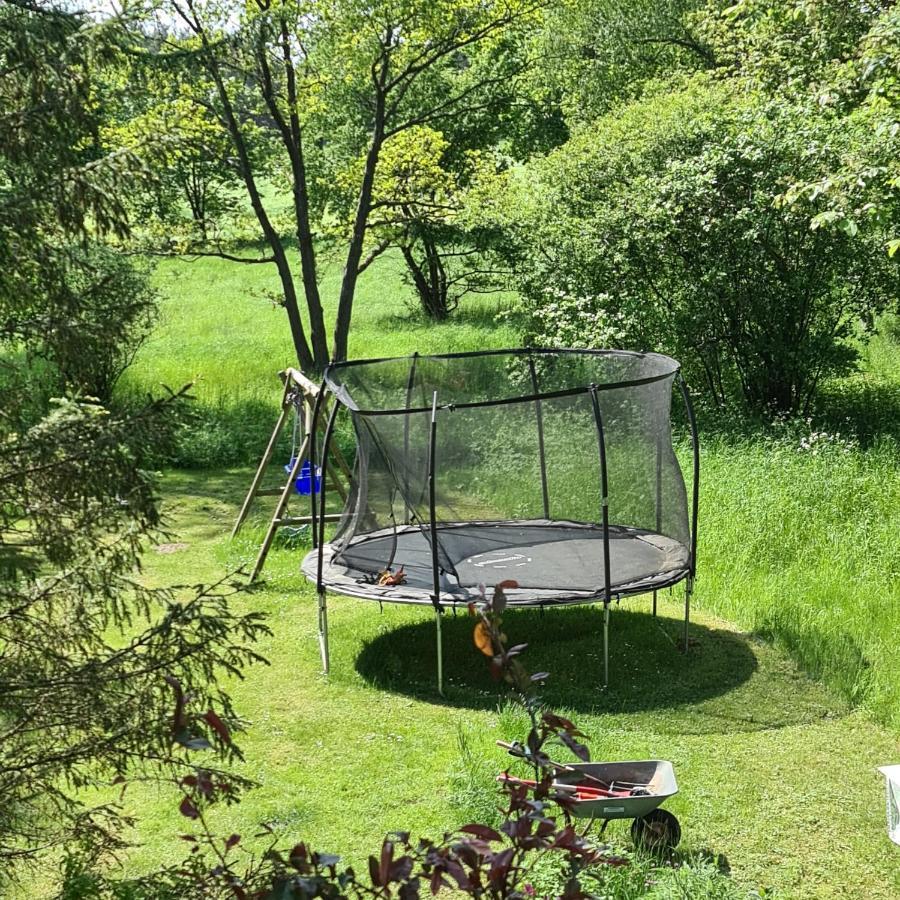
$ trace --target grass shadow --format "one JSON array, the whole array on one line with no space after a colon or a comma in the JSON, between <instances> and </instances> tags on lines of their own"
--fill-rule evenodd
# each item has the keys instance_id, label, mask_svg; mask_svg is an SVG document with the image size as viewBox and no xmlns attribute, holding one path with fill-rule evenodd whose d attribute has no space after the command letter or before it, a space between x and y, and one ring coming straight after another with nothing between
<instances>
[{"instance_id":1,"label":"grass shadow","mask_svg":"<svg viewBox=\"0 0 900 900\"><path fill-rule=\"evenodd\" d=\"M821 427L828 431L848 434L857 439L865 450L880 438L889 438L900 443L900 386L892 380L860 374L824 386L818 399L816 418Z\"/></svg>"},{"instance_id":2,"label":"grass shadow","mask_svg":"<svg viewBox=\"0 0 900 900\"><path fill-rule=\"evenodd\" d=\"M552 610L514 610L506 614L504 626L512 642L529 644L524 661L531 672L547 671L551 674L541 691L542 699L552 708L580 713L651 716L653 730L685 734L720 734L768 730L807 723L835 714L835 698L799 673L787 658L754 636L692 623L690 650L685 654L680 646L681 622L619 607L612 611L610 633L610 675L608 688L602 687L602 653L603 613L600 607L572 607ZM445 689L443 698L436 692L435 627L427 620L386 631L366 643L356 659L356 670L366 681L380 689L431 702L474 709L495 709L506 690L491 679L487 667L472 646L472 619L462 615L444 615L442 626Z\"/></svg>"},{"instance_id":3,"label":"grass shadow","mask_svg":"<svg viewBox=\"0 0 900 900\"><path fill-rule=\"evenodd\" d=\"M478 298L462 301L445 322L437 323L427 317L416 299L412 295L401 309L389 309L375 314L372 320L375 325L382 327L392 327L403 326L419 328L425 328L445 326L466 326L479 330L489 331L496 328L499 319L518 321L522 318L516 311L511 303L491 302Z\"/></svg>"},{"instance_id":4,"label":"grass shadow","mask_svg":"<svg viewBox=\"0 0 900 900\"><path fill-rule=\"evenodd\" d=\"M747 681L757 669L757 661L747 638L731 632L692 625L692 648L686 656L678 645L679 622L625 609L615 609L610 616L610 686L602 689L602 651L603 613L600 607L574 607L552 610L509 610L503 624L513 643L528 643L527 665L530 670L551 672L541 696L552 706L588 712L635 712L701 701L728 692ZM435 632L433 622L423 621L382 633L366 644L356 660L357 670L366 680L384 689L419 697L435 698ZM496 707L498 688L473 652L472 621L468 616L447 614L442 623L446 703L477 708Z\"/></svg>"}]
</instances>

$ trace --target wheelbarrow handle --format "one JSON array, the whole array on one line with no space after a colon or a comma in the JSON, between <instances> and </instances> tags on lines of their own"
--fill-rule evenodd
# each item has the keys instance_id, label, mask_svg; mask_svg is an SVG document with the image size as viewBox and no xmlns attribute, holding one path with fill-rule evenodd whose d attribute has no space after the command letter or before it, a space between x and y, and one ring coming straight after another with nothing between
<instances>
[{"instance_id":1,"label":"wheelbarrow handle","mask_svg":"<svg viewBox=\"0 0 900 900\"><path fill-rule=\"evenodd\" d=\"M549 786L560 793L572 794L578 800L595 800L615 798L628 795L627 793L619 794L602 788L578 784L572 784L554 781ZM525 786L534 789L538 784L535 780L521 778L504 773L496 777L502 783L508 783Z\"/></svg>"},{"instance_id":2,"label":"wheelbarrow handle","mask_svg":"<svg viewBox=\"0 0 900 900\"><path fill-rule=\"evenodd\" d=\"M575 774L584 780L596 784L605 791L611 791L612 785L608 782L568 765L550 760L550 765L557 770L571 774ZM522 745L497 740L496 745L506 750L511 755L520 758L528 759L528 754Z\"/></svg>"}]
</instances>

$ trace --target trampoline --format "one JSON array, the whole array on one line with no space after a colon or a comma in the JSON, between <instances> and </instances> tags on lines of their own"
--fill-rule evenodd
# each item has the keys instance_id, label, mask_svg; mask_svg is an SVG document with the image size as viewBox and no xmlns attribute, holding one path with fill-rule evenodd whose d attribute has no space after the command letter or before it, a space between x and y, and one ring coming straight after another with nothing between
<instances>
[{"instance_id":1,"label":"trampoline","mask_svg":"<svg viewBox=\"0 0 900 900\"><path fill-rule=\"evenodd\" d=\"M661 354L560 349L520 349L342 362L327 367L323 382L334 398L321 448L315 447L315 420L311 429L310 464L322 466L321 490L311 495L313 549L302 562L303 573L317 584L320 646L324 671L328 672L327 592L383 602L432 606L437 624L437 689L443 689L441 614L481 598L479 585L515 582L506 592L511 608L597 602L603 603L603 682L608 684L610 605L624 597L652 592L655 616L657 590L685 582L684 643L687 648L690 600L696 569L699 456L696 421L678 362ZM329 542L324 539L328 453L341 410L350 415L357 453L350 488L338 528ZM685 482L672 442L671 399L676 384L686 409L693 451L690 512Z\"/></svg>"}]
</instances>

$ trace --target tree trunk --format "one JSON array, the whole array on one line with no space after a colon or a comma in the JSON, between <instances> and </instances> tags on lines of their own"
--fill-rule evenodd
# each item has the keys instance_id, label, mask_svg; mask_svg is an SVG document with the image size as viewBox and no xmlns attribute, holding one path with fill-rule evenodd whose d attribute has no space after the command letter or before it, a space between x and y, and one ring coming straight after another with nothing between
<instances>
[{"instance_id":1,"label":"tree trunk","mask_svg":"<svg viewBox=\"0 0 900 900\"><path fill-rule=\"evenodd\" d=\"M423 241L427 276L415 258L411 246L401 244L401 251L420 299L421 306L424 312L431 320L439 322L447 320L452 311L449 301L446 275L440 255L433 241Z\"/></svg>"},{"instance_id":2,"label":"tree trunk","mask_svg":"<svg viewBox=\"0 0 900 900\"><path fill-rule=\"evenodd\" d=\"M254 177L247 147L218 66L205 34L201 31L201 39L207 55L209 70L218 92L228 130L237 153L241 173L255 214L272 253L282 286L285 307L297 356L301 369L314 372L316 365L309 347L300 315L292 273L283 245L267 214Z\"/></svg>"},{"instance_id":3,"label":"tree trunk","mask_svg":"<svg viewBox=\"0 0 900 900\"><path fill-rule=\"evenodd\" d=\"M379 156L384 139L385 127L385 102L384 85L387 79L389 58L386 54L383 59L376 85L373 133L366 159L346 262L342 278L333 343L333 360L340 361L347 359L349 330L351 321L353 303L372 200L374 181Z\"/></svg>"},{"instance_id":4,"label":"tree trunk","mask_svg":"<svg viewBox=\"0 0 900 900\"><path fill-rule=\"evenodd\" d=\"M309 214L309 201L302 130L297 109L296 80L287 22L282 17L280 24L282 55L286 83L290 128L281 130L288 153L292 171L296 232L301 263L302 276L310 324L312 348L317 370L322 371L329 362L329 352L324 317L318 285L315 252Z\"/></svg>"}]
</instances>

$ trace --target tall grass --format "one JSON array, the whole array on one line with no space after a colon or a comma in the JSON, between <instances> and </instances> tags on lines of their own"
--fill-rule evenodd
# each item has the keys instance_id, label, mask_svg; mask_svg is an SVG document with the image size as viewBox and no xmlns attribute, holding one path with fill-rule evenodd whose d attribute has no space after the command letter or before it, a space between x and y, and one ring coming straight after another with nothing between
<instances>
[{"instance_id":1,"label":"tall grass","mask_svg":"<svg viewBox=\"0 0 900 900\"><path fill-rule=\"evenodd\" d=\"M826 681L846 698L871 710L879 718L900 731L900 479L897 442L883 438L867 449L820 437L815 439L713 442L703 450L699 559L698 600L719 614L782 644L810 672Z\"/></svg>"},{"instance_id":2,"label":"tall grass","mask_svg":"<svg viewBox=\"0 0 900 900\"><path fill-rule=\"evenodd\" d=\"M162 261L157 268L154 282L162 294L161 323L119 385L119 400L137 402L148 392L195 381L193 412L183 430L178 455L169 462L182 467L252 464L261 453L277 413L280 390L277 371L296 363L285 312L277 303L279 282L272 266L233 263L212 258ZM496 318L508 299L502 295L466 300L451 322L437 325L429 322L417 309L410 289L404 284L402 260L387 256L360 277L349 346L352 357L454 352L479 347L518 346L519 338L514 323ZM321 289L329 329L333 323L341 269L337 265L324 267Z\"/></svg>"}]
</instances>

